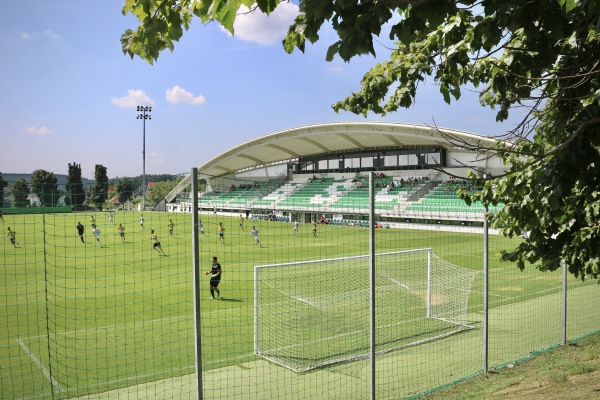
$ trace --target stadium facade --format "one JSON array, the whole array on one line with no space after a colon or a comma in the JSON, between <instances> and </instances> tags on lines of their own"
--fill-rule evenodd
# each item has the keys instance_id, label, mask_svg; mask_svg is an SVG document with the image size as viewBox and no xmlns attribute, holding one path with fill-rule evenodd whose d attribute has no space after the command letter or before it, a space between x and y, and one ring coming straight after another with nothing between
<instances>
[{"instance_id":1,"label":"stadium facade","mask_svg":"<svg viewBox=\"0 0 600 400\"><path fill-rule=\"evenodd\" d=\"M317 215L325 215L327 219L335 223L364 220L367 211L365 180L369 172L374 171L377 178L375 204L376 213L382 221L397 222L455 223L473 225L483 221L483 206L475 204L470 208L455 201L427 208L425 199L447 182L466 182L470 170L477 176L502 174L508 168L492 153L483 150L495 147L496 139L467 132L430 126L384 122L335 122L297 127L269 134L241 144L215 157L198 168L198 176L206 182L205 189L199 196L199 209L228 213L251 212L262 216L268 214L284 220L299 219L306 223ZM158 209L175 212L191 212L189 189L191 178L190 174L158 205Z\"/></svg>"}]
</instances>

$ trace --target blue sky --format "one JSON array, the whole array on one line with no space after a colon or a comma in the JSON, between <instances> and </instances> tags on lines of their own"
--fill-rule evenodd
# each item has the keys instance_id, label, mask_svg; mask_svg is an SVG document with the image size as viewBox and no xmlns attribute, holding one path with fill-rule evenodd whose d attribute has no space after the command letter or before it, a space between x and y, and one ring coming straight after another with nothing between
<instances>
[{"instance_id":1,"label":"blue sky","mask_svg":"<svg viewBox=\"0 0 600 400\"><path fill-rule=\"evenodd\" d=\"M3 50L0 79L0 173L28 173L41 168L57 174L67 174L69 163L81 163L83 177L93 178L95 164L106 165L109 178L142 174L142 121L137 119L136 105L152 105L151 120L146 123L146 174L185 173L236 145L280 130L322 122L364 120L362 116L334 112L330 106L358 89L361 77L377 61L371 57L359 57L346 64L338 59L330 63L325 61L327 47L335 41L334 31L323 29L319 42L291 55L283 50L281 41L298 8L291 3L269 18L257 15L238 19L234 38L215 24L203 25L196 19L172 53L165 51L154 65L123 55L119 37L128 28L135 29L138 20L120 13L124 0L24 0L11 2L3 0L0 10L0 44ZM366 120L437 125L486 135L499 135L511 127L511 123L497 124L494 112L479 106L476 93L464 93L460 102L446 106L433 84L421 86L415 106L386 117L371 115ZM381 45L375 49L382 60L388 57L388 51ZM384 33L380 42L391 45Z\"/></svg>"}]
</instances>

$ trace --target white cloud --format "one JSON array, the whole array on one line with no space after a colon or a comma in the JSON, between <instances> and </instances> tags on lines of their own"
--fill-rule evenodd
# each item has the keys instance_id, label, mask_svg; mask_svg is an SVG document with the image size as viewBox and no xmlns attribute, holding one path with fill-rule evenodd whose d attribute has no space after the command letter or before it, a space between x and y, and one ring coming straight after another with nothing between
<instances>
[{"instance_id":1,"label":"white cloud","mask_svg":"<svg viewBox=\"0 0 600 400\"><path fill-rule=\"evenodd\" d=\"M344 71L344 68L337 66L332 66L328 68L328 71L334 73L339 73Z\"/></svg>"},{"instance_id":2,"label":"white cloud","mask_svg":"<svg viewBox=\"0 0 600 400\"><path fill-rule=\"evenodd\" d=\"M46 37L52 40L56 40L57 41L61 39L61 36L57 33L51 29L48 29L42 32L42 36Z\"/></svg>"},{"instance_id":3,"label":"white cloud","mask_svg":"<svg viewBox=\"0 0 600 400\"><path fill-rule=\"evenodd\" d=\"M280 41L283 39L289 27L299 12L298 6L291 3L281 2L277 7L269 16L257 10L254 13L244 14L250 10L245 6L240 6L234 25L235 38L236 37L245 41L253 42L264 45L270 45Z\"/></svg>"},{"instance_id":4,"label":"white cloud","mask_svg":"<svg viewBox=\"0 0 600 400\"><path fill-rule=\"evenodd\" d=\"M154 106L155 102L142 90L129 89L127 96L118 98L116 97L112 97L111 102L115 105L125 108L135 108L138 106Z\"/></svg>"},{"instance_id":5,"label":"white cloud","mask_svg":"<svg viewBox=\"0 0 600 400\"><path fill-rule=\"evenodd\" d=\"M55 31L51 29L47 29L41 32L23 32L20 34L20 38L24 40L32 40L35 38L40 37L47 38L54 41L60 41L61 39L61 35L55 32Z\"/></svg>"},{"instance_id":6,"label":"white cloud","mask_svg":"<svg viewBox=\"0 0 600 400\"><path fill-rule=\"evenodd\" d=\"M53 135L53 133L48 127L44 126L40 127L29 127L25 128L24 132L29 135L33 135L46 136Z\"/></svg>"},{"instance_id":7,"label":"white cloud","mask_svg":"<svg viewBox=\"0 0 600 400\"><path fill-rule=\"evenodd\" d=\"M176 85L172 88L166 90L166 100L170 103L185 103L195 105L201 105L205 103L205 97L201 95L195 96L189 92L182 88Z\"/></svg>"}]
</instances>

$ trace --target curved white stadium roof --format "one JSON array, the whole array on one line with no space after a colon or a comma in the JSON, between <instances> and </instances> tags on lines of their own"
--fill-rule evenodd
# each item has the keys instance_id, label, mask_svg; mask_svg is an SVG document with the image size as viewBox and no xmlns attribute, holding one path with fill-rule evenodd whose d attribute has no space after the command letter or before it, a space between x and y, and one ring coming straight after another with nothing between
<instances>
[{"instance_id":1,"label":"curved white stadium roof","mask_svg":"<svg viewBox=\"0 0 600 400\"><path fill-rule=\"evenodd\" d=\"M309 156L313 156L339 152L366 151L370 149L394 149L428 147L442 147L448 149L482 147L488 147L497 141L496 139L462 131L429 126L386 122L334 122L297 127L269 134L241 144L219 155L198 167L198 177L207 179L230 174L240 170L274 164ZM167 202L172 201L179 192L190 183L191 177L189 174L166 198Z\"/></svg>"}]
</instances>

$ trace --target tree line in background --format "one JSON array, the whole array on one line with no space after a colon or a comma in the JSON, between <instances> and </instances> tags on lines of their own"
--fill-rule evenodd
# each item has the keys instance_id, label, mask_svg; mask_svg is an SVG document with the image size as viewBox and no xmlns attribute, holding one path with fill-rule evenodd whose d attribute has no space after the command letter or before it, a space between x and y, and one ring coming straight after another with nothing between
<instances>
[{"instance_id":1,"label":"tree line in background","mask_svg":"<svg viewBox=\"0 0 600 400\"><path fill-rule=\"evenodd\" d=\"M74 162L68 164L68 173L64 191L58 189L58 180L54 173L41 169L35 170L28 181L23 177L11 183L10 192L12 199L12 203L5 200L5 188L9 187L9 182L0 173L0 208L13 207L24 208L32 205L28 195L33 194L37 196L38 205L44 207L54 207L63 204L77 210L93 208L100 210L107 208L114 208L117 204L123 206L128 203L135 205L139 202L138 197L142 197L142 176L109 179L107 175L107 168L100 164L95 164L94 184L85 186L82 179L81 165ZM168 174L160 174L156 175L146 175L146 181L157 183L147 190L147 205L152 207L162 200L179 182L183 178Z\"/></svg>"}]
</instances>

